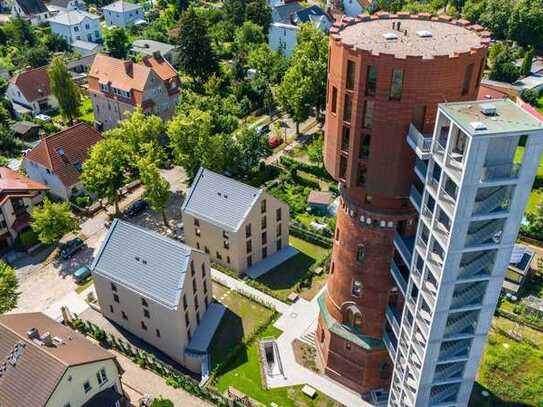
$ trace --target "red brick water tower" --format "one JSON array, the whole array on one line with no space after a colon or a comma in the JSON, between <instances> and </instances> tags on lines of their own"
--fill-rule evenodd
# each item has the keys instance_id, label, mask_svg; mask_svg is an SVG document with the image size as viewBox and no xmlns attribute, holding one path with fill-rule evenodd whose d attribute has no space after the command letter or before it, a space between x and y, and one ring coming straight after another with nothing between
<instances>
[{"instance_id":1,"label":"red brick water tower","mask_svg":"<svg viewBox=\"0 0 543 407\"><path fill-rule=\"evenodd\" d=\"M334 25L330 34L327 103L324 158L327 170L340 184L341 195L327 289L319 299L320 313L316 337L319 358L326 374L360 393L389 386L392 363L383 341L391 317L400 318L405 296L390 272L392 267L407 279L409 256L403 256L411 250L417 223L417 213L409 201L410 185L420 182L413 171L416 155L407 142L408 133L415 143L424 141L424 135L432 134L438 103L476 99L490 35L479 26L472 26L466 21L421 14L417 15L380 13L370 17L346 18ZM425 172L425 162L416 162Z\"/></svg>"}]
</instances>

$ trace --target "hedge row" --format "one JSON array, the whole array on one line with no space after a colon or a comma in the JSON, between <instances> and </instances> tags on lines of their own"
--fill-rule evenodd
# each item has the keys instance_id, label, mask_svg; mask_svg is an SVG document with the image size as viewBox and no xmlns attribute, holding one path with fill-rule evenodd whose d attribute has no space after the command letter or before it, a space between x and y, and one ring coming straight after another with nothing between
<instances>
[{"instance_id":1,"label":"hedge row","mask_svg":"<svg viewBox=\"0 0 543 407\"><path fill-rule=\"evenodd\" d=\"M296 222L291 222L289 226L289 230L290 234L296 237L300 238L309 242L325 248L331 248L333 243L331 239L327 237L321 235L307 229L301 224Z\"/></svg>"},{"instance_id":2,"label":"hedge row","mask_svg":"<svg viewBox=\"0 0 543 407\"><path fill-rule=\"evenodd\" d=\"M334 181L328 173L324 167L319 166L312 164L307 163L297 160L283 154L280 158L280 163L284 166L290 169L290 168L294 167L300 170L314 175L319 178L329 181Z\"/></svg>"}]
</instances>

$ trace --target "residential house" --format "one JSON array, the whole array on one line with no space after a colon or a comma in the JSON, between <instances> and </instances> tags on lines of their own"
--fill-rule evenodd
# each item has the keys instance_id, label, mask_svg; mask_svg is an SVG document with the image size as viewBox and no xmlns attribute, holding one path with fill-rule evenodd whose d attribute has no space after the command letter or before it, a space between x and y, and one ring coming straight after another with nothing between
<instances>
[{"instance_id":1,"label":"residential house","mask_svg":"<svg viewBox=\"0 0 543 407\"><path fill-rule=\"evenodd\" d=\"M139 21L144 20L144 13L143 6L140 4L131 3L123 0L119 0L101 8L105 19L105 21L107 26L126 27Z\"/></svg>"},{"instance_id":2,"label":"residential house","mask_svg":"<svg viewBox=\"0 0 543 407\"><path fill-rule=\"evenodd\" d=\"M522 303L525 307L525 312L539 319L543 318L543 298L537 297L533 295L529 295L529 296L523 299Z\"/></svg>"},{"instance_id":3,"label":"residential house","mask_svg":"<svg viewBox=\"0 0 543 407\"><path fill-rule=\"evenodd\" d=\"M11 169L6 167L0 167L0 250L12 245L15 241L19 233L30 227L31 219L30 214L34 206L42 202L48 187L42 184L22 175Z\"/></svg>"},{"instance_id":4,"label":"residential house","mask_svg":"<svg viewBox=\"0 0 543 407\"><path fill-rule=\"evenodd\" d=\"M271 49L275 50L279 50L286 56L290 56L294 50L297 44L297 35L301 24L305 23L309 23L324 33L328 33L332 25L332 19L319 7L315 5L299 10L295 3L290 3L275 8L272 12L272 22L269 29L268 36L268 42Z\"/></svg>"},{"instance_id":5,"label":"residential house","mask_svg":"<svg viewBox=\"0 0 543 407\"><path fill-rule=\"evenodd\" d=\"M165 43L157 41L145 39L137 39L132 44L131 52L134 54L138 54L144 56L152 56L158 53L164 58L171 64L173 64L173 51L175 50L175 46Z\"/></svg>"},{"instance_id":6,"label":"residential house","mask_svg":"<svg viewBox=\"0 0 543 407\"><path fill-rule=\"evenodd\" d=\"M514 295L518 295L528 280L531 272L531 264L535 254L524 245L516 244L514 246L509 264L502 287L502 291Z\"/></svg>"},{"instance_id":7,"label":"residential house","mask_svg":"<svg viewBox=\"0 0 543 407\"><path fill-rule=\"evenodd\" d=\"M80 334L41 313L24 313L0 315L0 405L7 407L25 406L56 407L119 407L124 404L125 399L120 378L123 372L115 356L88 340Z\"/></svg>"},{"instance_id":8,"label":"residential house","mask_svg":"<svg viewBox=\"0 0 543 407\"><path fill-rule=\"evenodd\" d=\"M86 3L82 0L49 0L47 4L47 8L54 14L58 13L62 13L75 10L80 10L84 11L87 10Z\"/></svg>"},{"instance_id":9,"label":"residential house","mask_svg":"<svg viewBox=\"0 0 543 407\"><path fill-rule=\"evenodd\" d=\"M28 152L24 158L23 163L26 173L33 180L48 186L52 194L61 199L68 200L73 195L79 194L85 190L80 181L80 176L83 164L88 157L90 148L103 139L101 134L92 127L84 123L80 123L67 129L41 139L37 145Z\"/></svg>"},{"instance_id":10,"label":"residential house","mask_svg":"<svg viewBox=\"0 0 543 407\"><path fill-rule=\"evenodd\" d=\"M99 17L100 16L76 9L55 15L48 20L53 33L58 35L65 39L70 45L78 41L83 41L93 43L101 43L102 39Z\"/></svg>"},{"instance_id":11,"label":"residential house","mask_svg":"<svg viewBox=\"0 0 543 407\"><path fill-rule=\"evenodd\" d=\"M313 190L309 194L307 201L309 210L313 213L320 215L329 215L329 208L333 200L333 194L330 192L326 192Z\"/></svg>"},{"instance_id":12,"label":"residential house","mask_svg":"<svg viewBox=\"0 0 543 407\"><path fill-rule=\"evenodd\" d=\"M202 363L186 351L212 300L212 284L208 257L202 252L154 232L117 219L112 224L91 267L97 298L102 314L109 319L156 348L180 364L195 372L200 372Z\"/></svg>"},{"instance_id":13,"label":"residential house","mask_svg":"<svg viewBox=\"0 0 543 407\"><path fill-rule=\"evenodd\" d=\"M355 17L361 14L368 13L372 13L375 9L375 3L370 0L340 0L334 2L335 9L341 9L344 15L352 17Z\"/></svg>"},{"instance_id":14,"label":"residential house","mask_svg":"<svg viewBox=\"0 0 543 407\"><path fill-rule=\"evenodd\" d=\"M102 51L102 45L98 43L85 41L81 40L75 40L71 45L73 52L78 54L82 57L93 56Z\"/></svg>"},{"instance_id":15,"label":"residential house","mask_svg":"<svg viewBox=\"0 0 543 407\"><path fill-rule=\"evenodd\" d=\"M11 17L20 17L28 20L34 25L44 24L47 23L47 19L52 15L47 8L42 0L14 0L12 4L11 11Z\"/></svg>"},{"instance_id":16,"label":"residential house","mask_svg":"<svg viewBox=\"0 0 543 407\"><path fill-rule=\"evenodd\" d=\"M289 227L289 209L287 205L268 194L265 190L256 188L206 169L200 168L181 207L184 226L185 240L191 246L204 250L212 260L225 266L241 274L260 261L288 247Z\"/></svg>"},{"instance_id":17,"label":"residential house","mask_svg":"<svg viewBox=\"0 0 543 407\"><path fill-rule=\"evenodd\" d=\"M114 58L98 53L88 74L88 92L92 102L97 128L107 130L117 126L125 117L127 113L131 112L138 107L146 113L157 115L166 120L174 116L179 94L180 81L176 71L166 60L159 55L151 57L144 57L142 63L135 63Z\"/></svg>"},{"instance_id":18,"label":"residential house","mask_svg":"<svg viewBox=\"0 0 543 407\"><path fill-rule=\"evenodd\" d=\"M34 69L29 69L21 72L10 79L6 92L6 97L11 103L13 110L19 118L24 114L29 114L36 115L42 113L46 113L50 110L58 107L58 102L55 97L51 94L49 84L49 79L46 66Z\"/></svg>"}]
</instances>

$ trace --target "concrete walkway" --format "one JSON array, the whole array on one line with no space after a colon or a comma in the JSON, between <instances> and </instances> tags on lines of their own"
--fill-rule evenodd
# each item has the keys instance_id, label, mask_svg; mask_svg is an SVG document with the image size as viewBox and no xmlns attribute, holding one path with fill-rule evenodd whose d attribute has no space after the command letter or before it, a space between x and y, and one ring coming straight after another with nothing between
<instances>
[{"instance_id":1,"label":"concrete walkway","mask_svg":"<svg viewBox=\"0 0 543 407\"><path fill-rule=\"evenodd\" d=\"M270 296L248 285L242 281L229 276L213 268L211 270L211 276L213 280L233 290L244 294L254 299L260 303L266 304L274 308L282 314L288 312L289 308L289 305Z\"/></svg>"},{"instance_id":2,"label":"concrete walkway","mask_svg":"<svg viewBox=\"0 0 543 407\"><path fill-rule=\"evenodd\" d=\"M290 307L289 311L281 316L273 325L284 332L276 341L283 368L284 377L280 376L274 381L268 381L268 385L273 388L307 384L348 407L372 406L363 400L360 395L325 376L303 367L296 362L292 345L293 341L315 331L317 326L319 310L317 302L318 295L310 302L300 299Z\"/></svg>"},{"instance_id":3,"label":"concrete walkway","mask_svg":"<svg viewBox=\"0 0 543 407\"><path fill-rule=\"evenodd\" d=\"M247 270L246 274L253 279L256 279L260 277L264 274L272 270L289 259L293 257L299 253L298 250L291 246L288 246L283 248L279 251L268 257L258 262Z\"/></svg>"}]
</instances>

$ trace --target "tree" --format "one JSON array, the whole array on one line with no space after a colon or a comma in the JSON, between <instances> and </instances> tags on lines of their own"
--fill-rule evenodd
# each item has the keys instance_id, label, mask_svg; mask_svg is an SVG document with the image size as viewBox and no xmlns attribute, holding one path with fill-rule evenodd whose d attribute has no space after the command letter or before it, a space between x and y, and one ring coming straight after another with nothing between
<instances>
[{"instance_id":1,"label":"tree","mask_svg":"<svg viewBox=\"0 0 543 407\"><path fill-rule=\"evenodd\" d=\"M62 37L56 34L52 33L46 33L42 40L43 45L51 52L64 52L71 51L71 47L69 43Z\"/></svg>"},{"instance_id":2,"label":"tree","mask_svg":"<svg viewBox=\"0 0 543 407\"><path fill-rule=\"evenodd\" d=\"M161 212L165 227L169 227L168 221L166 215L165 209L170 196L170 183L162 177L152 157L144 157L139 160L138 166L139 168L140 178L145 188L144 196L143 197L150 205L153 210Z\"/></svg>"},{"instance_id":3,"label":"tree","mask_svg":"<svg viewBox=\"0 0 543 407\"><path fill-rule=\"evenodd\" d=\"M0 154L11 156L16 153L20 146L20 143L16 137L13 131L7 124L2 122L0 125Z\"/></svg>"},{"instance_id":4,"label":"tree","mask_svg":"<svg viewBox=\"0 0 543 407\"><path fill-rule=\"evenodd\" d=\"M186 73L201 80L206 81L209 76L218 71L218 63L215 55L212 49L206 26L193 7L189 7L183 14L179 23L179 34L180 42L177 57L179 64Z\"/></svg>"},{"instance_id":5,"label":"tree","mask_svg":"<svg viewBox=\"0 0 543 407\"><path fill-rule=\"evenodd\" d=\"M225 15L226 19L236 27L241 26L246 19L246 0L224 0L224 4L223 9L224 7Z\"/></svg>"},{"instance_id":6,"label":"tree","mask_svg":"<svg viewBox=\"0 0 543 407\"><path fill-rule=\"evenodd\" d=\"M6 27L4 29L10 42L14 45L21 49L25 47L31 47L37 44L37 37L35 33L34 29L29 21L20 17L16 17L11 20L10 24Z\"/></svg>"},{"instance_id":7,"label":"tree","mask_svg":"<svg viewBox=\"0 0 543 407\"><path fill-rule=\"evenodd\" d=\"M504 51L497 56L495 61L490 72L489 77L492 80L502 81L512 83L518 79L520 75L520 68L516 66L513 62L513 58L509 51Z\"/></svg>"},{"instance_id":8,"label":"tree","mask_svg":"<svg viewBox=\"0 0 543 407\"><path fill-rule=\"evenodd\" d=\"M113 27L104 31L104 46L107 51L115 58L122 59L126 59L130 48L130 44L127 33L124 28L120 27Z\"/></svg>"},{"instance_id":9,"label":"tree","mask_svg":"<svg viewBox=\"0 0 543 407\"><path fill-rule=\"evenodd\" d=\"M18 292L17 293L18 284L15 271L14 269L3 261L0 260L0 314L5 313L15 308L17 304Z\"/></svg>"},{"instance_id":10,"label":"tree","mask_svg":"<svg viewBox=\"0 0 543 407\"><path fill-rule=\"evenodd\" d=\"M543 49L543 0L517 0L512 7L505 10L508 17L508 38L512 40L517 41L519 45L524 46L530 45L535 48L541 50Z\"/></svg>"},{"instance_id":11,"label":"tree","mask_svg":"<svg viewBox=\"0 0 543 407\"><path fill-rule=\"evenodd\" d=\"M119 191L124 185L127 180L127 170L130 156L129 149L124 141L118 138L112 137L103 140L94 145L91 149L88 159L84 162L81 176L81 180L87 191L94 194L100 199L107 199L110 204L114 204L115 208L115 216L119 216Z\"/></svg>"},{"instance_id":12,"label":"tree","mask_svg":"<svg viewBox=\"0 0 543 407\"><path fill-rule=\"evenodd\" d=\"M167 399L159 398L161 399L156 399L152 401L151 407L174 407L174 406L173 402Z\"/></svg>"},{"instance_id":13,"label":"tree","mask_svg":"<svg viewBox=\"0 0 543 407\"><path fill-rule=\"evenodd\" d=\"M33 47L28 49L24 52L24 56L25 64L33 68L36 68L44 66L48 64L50 60L51 55L49 51L46 47L42 46Z\"/></svg>"},{"instance_id":14,"label":"tree","mask_svg":"<svg viewBox=\"0 0 543 407\"><path fill-rule=\"evenodd\" d=\"M265 42L265 36L263 31L261 27L251 21L245 21L243 25L236 30L234 42L235 47L236 51L246 55L250 49L257 45Z\"/></svg>"},{"instance_id":15,"label":"tree","mask_svg":"<svg viewBox=\"0 0 543 407\"><path fill-rule=\"evenodd\" d=\"M539 93L537 90L533 89L523 89L521 93L521 99L526 102L533 106L538 106Z\"/></svg>"},{"instance_id":16,"label":"tree","mask_svg":"<svg viewBox=\"0 0 543 407\"><path fill-rule=\"evenodd\" d=\"M235 135L237 155L239 156L239 160L237 160L237 165L236 172L242 173L246 173L259 162L261 158L265 157L269 152L267 144L267 139L258 134L255 127L243 126Z\"/></svg>"},{"instance_id":17,"label":"tree","mask_svg":"<svg viewBox=\"0 0 543 407\"><path fill-rule=\"evenodd\" d=\"M529 76L531 73L532 66L534 55L534 49L530 48L526 53L523 59L520 71L521 75L525 77L525 76Z\"/></svg>"},{"instance_id":18,"label":"tree","mask_svg":"<svg viewBox=\"0 0 543 407\"><path fill-rule=\"evenodd\" d=\"M183 167L191 179L195 176L198 170L201 166L221 172L225 169L223 152L226 147L221 136L217 135L213 136L212 129L212 117L210 113L193 108L187 112L180 112L175 118L171 120L168 129L168 134L175 161L179 165Z\"/></svg>"},{"instance_id":19,"label":"tree","mask_svg":"<svg viewBox=\"0 0 543 407\"><path fill-rule=\"evenodd\" d=\"M79 111L81 103L81 95L78 87L74 82L61 56L57 56L53 60L48 71L51 91L58 101L61 114L70 124L74 122L72 121L79 116Z\"/></svg>"},{"instance_id":20,"label":"tree","mask_svg":"<svg viewBox=\"0 0 543 407\"><path fill-rule=\"evenodd\" d=\"M272 21L272 11L270 6L266 0L252 0L247 3L246 8L246 18L251 21L258 25L262 28L263 32L267 33L270 25Z\"/></svg>"},{"instance_id":21,"label":"tree","mask_svg":"<svg viewBox=\"0 0 543 407\"><path fill-rule=\"evenodd\" d=\"M65 234L79 230L79 225L76 219L73 215L70 210L69 204L65 202L59 203L52 202L47 198L45 198L42 207L35 207L32 212L32 219L31 228L37 235L39 240L45 244L50 244L58 242Z\"/></svg>"},{"instance_id":22,"label":"tree","mask_svg":"<svg viewBox=\"0 0 543 407\"><path fill-rule=\"evenodd\" d=\"M485 0L486 5L483 12L480 17L480 23L491 31L496 39L506 39L508 36L508 21L514 6L514 0Z\"/></svg>"},{"instance_id":23,"label":"tree","mask_svg":"<svg viewBox=\"0 0 543 407\"><path fill-rule=\"evenodd\" d=\"M321 167L323 163L323 136L319 134L315 136L311 144L308 146L307 153L311 162L318 164Z\"/></svg>"}]
</instances>

